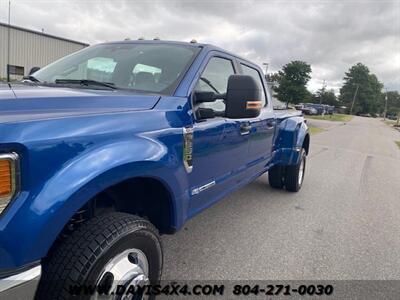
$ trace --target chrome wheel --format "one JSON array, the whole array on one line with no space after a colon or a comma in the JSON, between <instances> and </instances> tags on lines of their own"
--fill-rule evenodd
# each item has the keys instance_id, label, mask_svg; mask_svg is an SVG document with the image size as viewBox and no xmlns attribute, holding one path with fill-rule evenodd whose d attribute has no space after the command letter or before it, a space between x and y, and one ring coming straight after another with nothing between
<instances>
[{"instance_id":1,"label":"chrome wheel","mask_svg":"<svg viewBox=\"0 0 400 300\"><path fill-rule=\"evenodd\" d=\"M98 278L96 285L102 287L102 291L106 290L108 295L111 295L107 299L148 299L148 296L142 295L126 294L128 295L117 295L117 290L118 286L124 286L127 291L130 286L138 287L150 284L149 275L149 264L145 254L140 249L128 249L113 258L105 265ZM96 294L91 299L105 299L103 295Z\"/></svg>"},{"instance_id":2,"label":"chrome wheel","mask_svg":"<svg viewBox=\"0 0 400 300\"><path fill-rule=\"evenodd\" d=\"M303 181L305 170L305 162L306 158L304 155L301 160L299 168L298 181L299 186L301 186Z\"/></svg>"}]
</instances>

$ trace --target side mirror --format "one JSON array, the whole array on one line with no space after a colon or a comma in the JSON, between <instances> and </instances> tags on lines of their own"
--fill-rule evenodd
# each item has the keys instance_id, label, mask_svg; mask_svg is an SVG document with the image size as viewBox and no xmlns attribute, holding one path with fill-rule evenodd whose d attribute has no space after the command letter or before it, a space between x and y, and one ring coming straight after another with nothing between
<instances>
[{"instance_id":1,"label":"side mirror","mask_svg":"<svg viewBox=\"0 0 400 300\"><path fill-rule=\"evenodd\" d=\"M216 116L214 110L209 108L198 108L196 111L196 117L200 120L208 119L213 118Z\"/></svg>"},{"instance_id":2,"label":"side mirror","mask_svg":"<svg viewBox=\"0 0 400 300\"><path fill-rule=\"evenodd\" d=\"M216 94L213 92L201 91L197 91L194 93L194 97L193 100L195 104L199 103L210 102L214 102L217 98L216 99Z\"/></svg>"},{"instance_id":3,"label":"side mirror","mask_svg":"<svg viewBox=\"0 0 400 300\"><path fill-rule=\"evenodd\" d=\"M226 96L226 107L225 116L228 118L253 118L259 116L262 107L262 103L261 99L262 93L261 88L253 77L246 75L231 75L228 80L228 84Z\"/></svg>"},{"instance_id":4,"label":"side mirror","mask_svg":"<svg viewBox=\"0 0 400 300\"><path fill-rule=\"evenodd\" d=\"M28 75L31 75L41 69L39 68L41 67L32 67L30 70Z\"/></svg>"}]
</instances>

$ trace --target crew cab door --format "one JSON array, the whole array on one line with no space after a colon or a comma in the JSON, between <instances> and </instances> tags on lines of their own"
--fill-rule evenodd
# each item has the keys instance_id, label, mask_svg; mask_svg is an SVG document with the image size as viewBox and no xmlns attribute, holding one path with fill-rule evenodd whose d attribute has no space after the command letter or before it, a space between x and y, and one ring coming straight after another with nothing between
<instances>
[{"instance_id":1,"label":"crew cab door","mask_svg":"<svg viewBox=\"0 0 400 300\"><path fill-rule=\"evenodd\" d=\"M192 148L192 172L188 174L190 187L191 199L189 210L189 216L194 214L222 197L235 187L237 181L239 181L247 162L247 157L249 134L243 134L243 122L238 120L230 120L224 117L218 117L207 119L199 120L194 117L193 125ZM229 76L236 73L235 59L224 53L215 52L209 56L199 75L193 92L198 91L211 91L215 93L221 94L226 92ZM225 109L225 102L221 99L217 99L215 102L203 103L193 106L194 113L198 107L211 108L217 112L223 112Z\"/></svg>"},{"instance_id":2,"label":"crew cab door","mask_svg":"<svg viewBox=\"0 0 400 300\"><path fill-rule=\"evenodd\" d=\"M249 119L249 123L251 130L249 137L248 166L249 172L259 171L261 172L272 157L273 145L273 141L275 130L275 123L276 121L270 97L267 97L267 88L265 80L263 80L263 74L256 68L244 62L240 61L241 74L250 76L254 78L262 89L262 99L263 107L260 114L257 118L253 118Z\"/></svg>"}]
</instances>

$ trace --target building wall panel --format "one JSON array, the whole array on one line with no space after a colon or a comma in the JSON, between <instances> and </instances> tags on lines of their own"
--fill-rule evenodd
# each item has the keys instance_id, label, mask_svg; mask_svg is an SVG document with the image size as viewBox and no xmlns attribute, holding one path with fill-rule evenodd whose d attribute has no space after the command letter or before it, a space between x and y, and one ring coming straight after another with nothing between
<instances>
[{"instance_id":1,"label":"building wall panel","mask_svg":"<svg viewBox=\"0 0 400 300\"><path fill-rule=\"evenodd\" d=\"M38 32L37 33L19 28L11 27L10 30L10 65L23 66L25 75L27 75L32 67L38 66L42 67L62 57L82 49L88 45L60 38L42 34ZM0 78L6 78L7 55L8 47L8 26L0 23Z\"/></svg>"}]
</instances>

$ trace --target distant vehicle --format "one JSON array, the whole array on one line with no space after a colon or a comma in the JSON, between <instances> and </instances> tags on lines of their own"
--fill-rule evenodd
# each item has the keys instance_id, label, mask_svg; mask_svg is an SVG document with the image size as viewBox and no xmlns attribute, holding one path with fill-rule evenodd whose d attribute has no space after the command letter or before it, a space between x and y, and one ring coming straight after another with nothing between
<instances>
[{"instance_id":1,"label":"distant vehicle","mask_svg":"<svg viewBox=\"0 0 400 300\"><path fill-rule=\"evenodd\" d=\"M286 105L284 104L276 104L278 105L273 105L273 109L276 110L287 110L292 108L290 107L286 107Z\"/></svg>"},{"instance_id":2,"label":"distant vehicle","mask_svg":"<svg viewBox=\"0 0 400 300\"><path fill-rule=\"evenodd\" d=\"M318 113L317 109L316 109L312 107L304 107L300 110L306 115L318 115Z\"/></svg>"},{"instance_id":3,"label":"distant vehicle","mask_svg":"<svg viewBox=\"0 0 400 300\"><path fill-rule=\"evenodd\" d=\"M358 116L365 117L372 117L372 115L368 113L363 113L365 114L361 114Z\"/></svg>"},{"instance_id":4,"label":"distant vehicle","mask_svg":"<svg viewBox=\"0 0 400 300\"><path fill-rule=\"evenodd\" d=\"M304 107L303 104L296 104L298 105L294 105L294 106L296 110L300 110L300 112L303 108Z\"/></svg>"},{"instance_id":5,"label":"distant vehicle","mask_svg":"<svg viewBox=\"0 0 400 300\"><path fill-rule=\"evenodd\" d=\"M309 103L304 103L302 109L303 113L313 115L317 115L322 114L324 113L324 109L321 105L317 104Z\"/></svg>"},{"instance_id":6,"label":"distant vehicle","mask_svg":"<svg viewBox=\"0 0 400 300\"><path fill-rule=\"evenodd\" d=\"M308 115L327 114L332 115L334 112L334 106L324 104L304 103L306 104L301 103L294 106L296 110L301 110L304 114Z\"/></svg>"},{"instance_id":7,"label":"distant vehicle","mask_svg":"<svg viewBox=\"0 0 400 300\"><path fill-rule=\"evenodd\" d=\"M311 107L315 108L317 111L319 116L320 115L324 115L328 112L326 112L326 108L324 104L311 104Z\"/></svg>"},{"instance_id":8,"label":"distant vehicle","mask_svg":"<svg viewBox=\"0 0 400 300\"><path fill-rule=\"evenodd\" d=\"M325 104L323 104L325 108L325 113L331 115L334 113L334 106L329 105Z\"/></svg>"}]
</instances>

